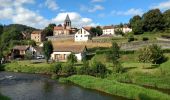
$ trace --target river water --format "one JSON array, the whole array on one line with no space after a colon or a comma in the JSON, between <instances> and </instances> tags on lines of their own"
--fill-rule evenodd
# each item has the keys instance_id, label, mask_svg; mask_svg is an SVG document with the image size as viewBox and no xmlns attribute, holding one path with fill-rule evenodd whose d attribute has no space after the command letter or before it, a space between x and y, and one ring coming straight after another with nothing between
<instances>
[{"instance_id":1,"label":"river water","mask_svg":"<svg viewBox=\"0 0 170 100\"><path fill-rule=\"evenodd\" d=\"M8 72L0 72L0 93L9 97L13 100L126 100L126 99L116 96L112 96L107 94L92 90L86 89L76 86L69 84L61 84L55 81L50 79L47 75L33 74L16 73Z\"/></svg>"}]
</instances>

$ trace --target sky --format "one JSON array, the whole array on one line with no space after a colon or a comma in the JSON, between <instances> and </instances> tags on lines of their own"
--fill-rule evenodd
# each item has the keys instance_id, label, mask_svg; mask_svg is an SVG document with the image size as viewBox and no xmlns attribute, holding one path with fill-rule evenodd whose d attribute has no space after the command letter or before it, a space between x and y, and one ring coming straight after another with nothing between
<instances>
[{"instance_id":1,"label":"sky","mask_svg":"<svg viewBox=\"0 0 170 100\"><path fill-rule=\"evenodd\" d=\"M42 29L47 26L48 26L49 23L62 24L67 14L69 14L70 18L72 21L72 26L74 27L93 26L102 25L100 26L109 25L113 25L123 23L128 23L130 18L131 18L135 15L141 15L151 9L158 8L163 12L164 11L168 9L170 9L170 0L0 0L0 24L6 24L4 25L13 24L22 24L33 27L37 28Z\"/></svg>"}]
</instances>

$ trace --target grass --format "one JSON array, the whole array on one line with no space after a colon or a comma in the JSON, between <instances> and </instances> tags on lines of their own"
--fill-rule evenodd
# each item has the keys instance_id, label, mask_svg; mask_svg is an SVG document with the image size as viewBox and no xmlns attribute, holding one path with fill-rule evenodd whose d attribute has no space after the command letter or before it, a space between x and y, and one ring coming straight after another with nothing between
<instances>
[{"instance_id":1,"label":"grass","mask_svg":"<svg viewBox=\"0 0 170 100\"><path fill-rule=\"evenodd\" d=\"M10 98L6 96L5 96L0 93L0 100L10 100Z\"/></svg>"},{"instance_id":2,"label":"grass","mask_svg":"<svg viewBox=\"0 0 170 100\"><path fill-rule=\"evenodd\" d=\"M51 74L52 73L54 69L53 64L41 63L33 63L30 61L14 61L10 63L7 63L5 66L5 71L19 72L32 73L38 73Z\"/></svg>"},{"instance_id":3,"label":"grass","mask_svg":"<svg viewBox=\"0 0 170 100\"><path fill-rule=\"evenodd\" d=\"M93 89L108 93L114 95L116 95L128 98L129 99L150 100L169 100L170 98L170 96L166 94L156 91L157 90L148 89L135 85L127 84L118 82L114 80L110 80L106 79L96 78L91 76L81 75L75 75L67 78L61 79L59 80L61 81L65 81L69 82L69 81L79 85L85 88Z\"/></svg>"}]
</instances>

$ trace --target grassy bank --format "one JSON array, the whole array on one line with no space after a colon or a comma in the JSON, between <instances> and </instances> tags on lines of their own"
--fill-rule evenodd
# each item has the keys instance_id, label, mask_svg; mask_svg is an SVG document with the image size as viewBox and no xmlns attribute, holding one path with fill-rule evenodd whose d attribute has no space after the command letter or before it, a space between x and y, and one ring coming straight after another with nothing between
<instances>
[{"instance_id":1,"label":"grassy bank","mask_svg":"<svg viewBox=\"0 0 170 100\"><path fill-rule=\"evenodd\" d=\"M170 96L166 94L159 92L155 90L148 89L135 85L126 84L114 81L115 80L111 80L96 78L91 76L81 75L74 75L76 76L67 77L69 78L64 78L60 79L60 82L67 81L69 81L79 85L85 88L93 89L105 92L111 94L120 96L125 97L129 99L150 100L169 100L170 98Z\"/></svg>"},{"instance_id":2,"label":"grassy bank","mask_svg":"<svg viewBox=\"0 0 170 100\"><path fill-rule=\"evenodd\" d=\"M6 96L5 96L0 93L0 100L10 100L10 98Z\"/></svg>"},{"instance_id":3,"label":"grassy bank","mask_svg":"<svg viewBox=\"0 0 170 100\"><path fill-rule=\"evenodd\" d=\"M5 64L5 71L19 72L32 73L38 73L51 74L53 72L54 68L53 64L48 64L44 62L45 63L37 63L29 61L13 61L13 62Z\"/></svg>"}]
</instances>

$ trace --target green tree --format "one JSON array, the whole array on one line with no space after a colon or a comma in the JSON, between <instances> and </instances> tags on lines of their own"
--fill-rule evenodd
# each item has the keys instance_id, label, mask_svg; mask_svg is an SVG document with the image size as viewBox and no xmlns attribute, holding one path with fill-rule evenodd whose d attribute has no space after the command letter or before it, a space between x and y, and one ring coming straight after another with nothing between
<instances>
[{"instance_id":1,"label":"green tree","mask_svg":"<svg viewBox=\"0 0 170 100\"><path fill-rule=\"evenodd\" d=\"M118 72L116 73L120 73L123 72L123 68L119 61L120 55L120 48L116 42L113 42L112 45L111 50L112 51L108 52L107 57L108 60L112 62L113 66L113 71Z\"/></svg>"},{"instance_id":2,"label":"green tree","mask_svg":"<svg viewBox=\"0 0 170 100\"><path fill-rule=\"evenodd\" d=\"M50 58L51 56L51 54L53 51L53 47L51 41L45 41L44 43L43 50L47 63Z\"/></svg>"},{"instance_id":3,"label":"green tree","mask_svg":"<svg viewBox=\"0 0 170 100\"><path fill-rule=\"evenodd\" d=\"M152 9L154 10L150 10L142 16L143 21L144 25L144 30L147 31L156 31L161 30L165 27L164 26L163 16L160 10L158 9Z\"/></svg>"},{"instance_id":4,"label":"green tree","mask_svg":"<svg viewBox=\"0 0 170 100\"><path fill-rule=\"evenodd\" d=\"M77 57L72 53L67 57L67 61L72 64L75 65L73 64L77 62Z\"/></svg>"},{"instance_id":5,"label":"green tree","mask_svg":"<svg viewBox=\"0 0 170 100\"><path fill-rule=\"evenodd\" d=\"M43 30L43 34L45 34L45 36L53 36L53 30L56 25L57 24L49 24L48 27L47 27Z\"/></svg>"},{"instance_id":6,"label":"green tree","mask_svg":"<svg viewBox=\"0 0 170 100\"><path fill-rule=\"evenodd\" d=\"M151 63L155 64L159 64L163 62L165 60L165 56L163 55L163 51L162 51L160 46L154 44L154 45L149 46L141 49L139 51L139 56L138 57L140 62Z\"/></svg>"},{"instance_id":7,"label":"green tree","mask_svg":"<svg viewBox=\"0 0 170 100\"><path fill-rule=\"evenodd\" d=\"M138 15L136 16L135 16L131 19L130 20L130 24L132 28L133 32L135 35L142 34L143 34L144 30L143 32L143 23L142 18Z\"/></svg>"},{"instance_id":8,"label":"green tree","mask_svg":"<svg viewBox=\"0 0 170 100\"><path fill-rule=\"evenodd\" d=\"M54 72L57 74L61 74L60 73L62 70L62 64L61 63L57 63L55 66Z\"/></svg>"},{"instance_id":9,"label":"green tree","mask_svg":"<svg viewBox=\"0 0 170 100\"><path fill-rule=\"evenodd\" d=\"M91 70L91 74L94 76L98 77L102 77L103 78L107 73L107 69L105 65L100 62L94 61L93 61L91 66L92 66Z\"/></svg>"},{"instance_id":10,"label":"green tree","mask_svg":"<svg viewBox=\"0 0 170 100\"><path fill-rule=\"evenodd\" d=\"M124 34L121 28L119 28L115 30L115 34L118 35L124 35Z\"/></svg>"},{"instance_id":11,"label":"green tree","mask_svg":"<svg viewBox=\"0 0 170 100\"><path fill-rule=\"evenodd\" d=\"M70 75L76 74L76 68L74 67L73 66L71 63L65 63L62 67L62 73L67 76L71 76Z\"/></svg>"},{"instance_id":12,"label":"green tree","mask_svg":"<svg viewBox=\"0 0 170 100\"><path fill-rule=\"evenodd\" d=\"M97 28L92 27L90 30L91 31L93 36L99 36L103 34L102 28L99 26L95 27Z\"/></svg>"},{"instance_id":13,"label":"green tree","mask_svg":"<svg viewBox=\"0 0 170 100\"><path fill-rule=\"evenodd\" d=\"M163 18L165 23L165 27L168 28L170 28L170 9L168 10L166 10L163 14Z\"/></svg>"},{"instance_id":14,"label":"green tree","mask_svg":"<svg viewBox=\"0 0 170 100\"><path fill-rule=\"evenodd\" d=\"M3 25L0 25L0 37L3 33Z\"/></svg>"},{"instance_id":15,"label":"green tree","mask_svg":"<svg viewBox=\"0 0 170 100\"><path fill-rule=\"evenodd\" d=\"M24 57L26 60L31 60L33 57L32 52L28 51L26 51L26 53Z\"/></svg>"},{"instance_id":16,"label":"green tree","mask_svg":"<svg viewBox=\"0 0 170 100\"><path fill-rule=\"evenodd\" d=\"M78 70L78 74L83 75L89 75L91 71L90 67L89 66L89 62L87 61L83 61L83 66Z\"/></svg>"}]
</instances>

